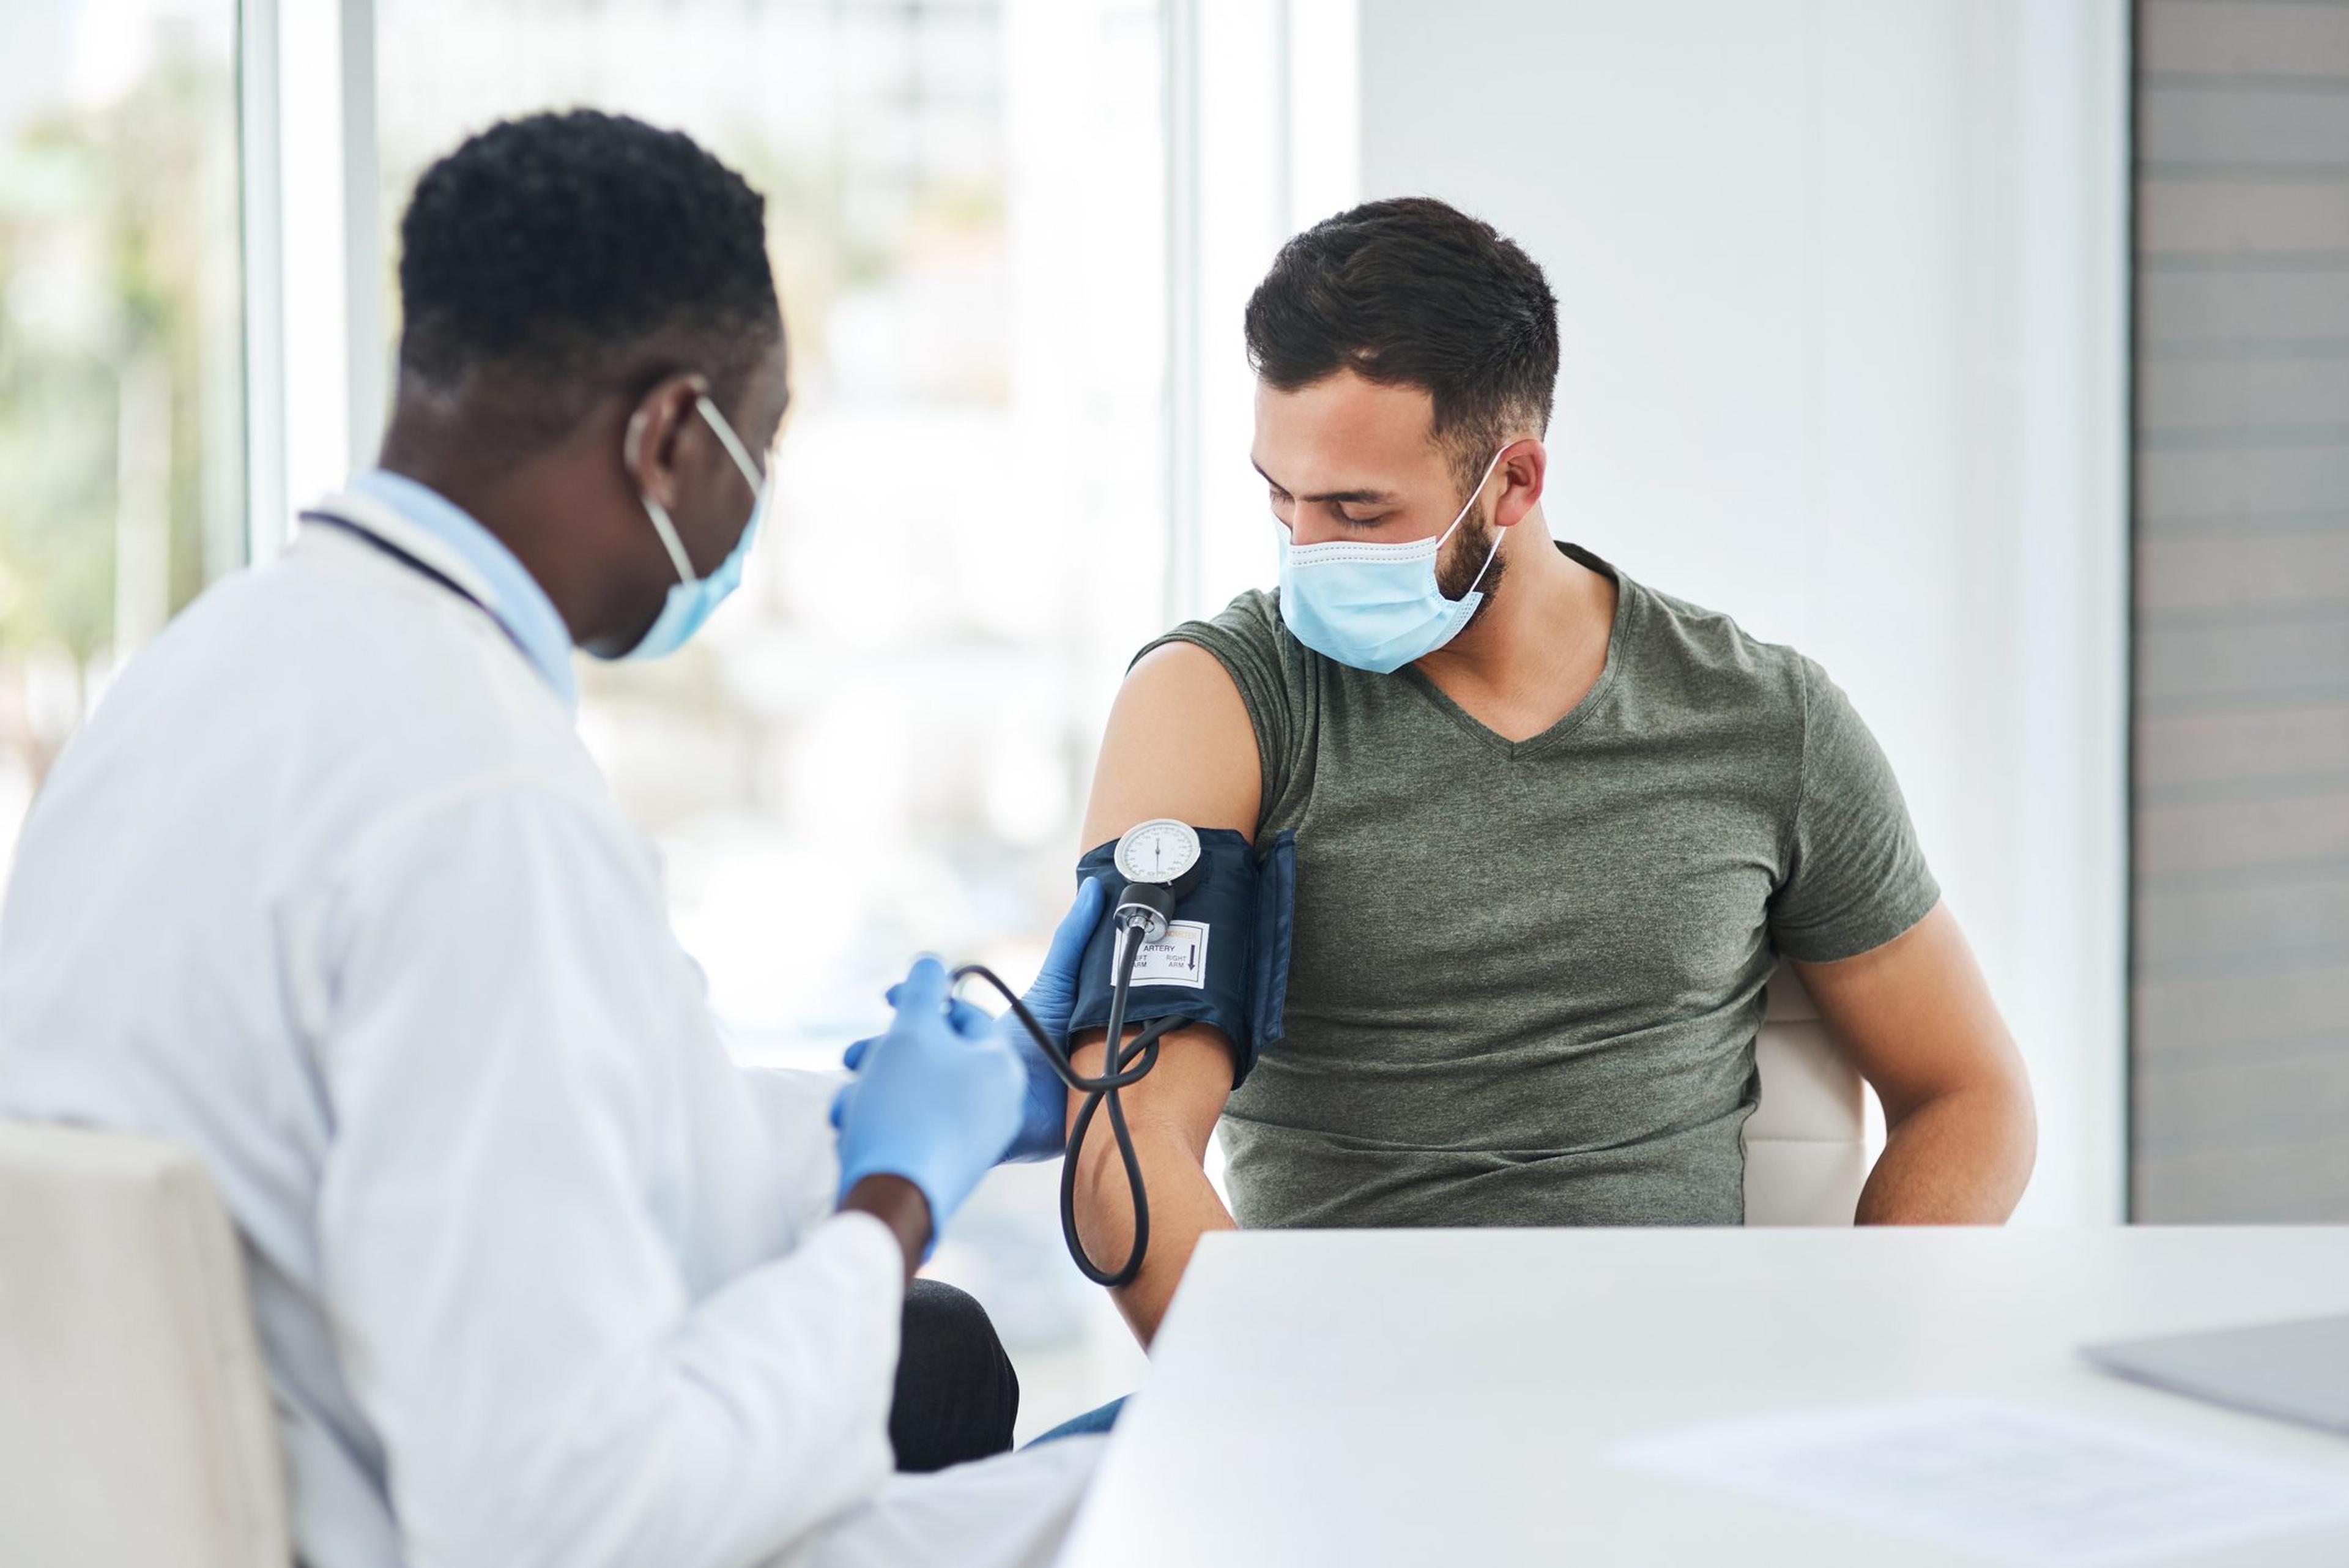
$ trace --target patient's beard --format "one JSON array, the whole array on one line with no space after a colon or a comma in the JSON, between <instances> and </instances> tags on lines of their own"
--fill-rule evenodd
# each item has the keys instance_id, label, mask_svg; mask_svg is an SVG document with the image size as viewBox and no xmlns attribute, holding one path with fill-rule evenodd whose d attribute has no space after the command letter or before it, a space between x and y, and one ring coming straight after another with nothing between
<instances>
[{"instance_id":1,"label":"patient's beard","mask_svg":"<svg viewBox=\"0 0 2349 1568\"><path fill-rule=\"evenodd\" d=\"M1495 553L1495 530L1480 514L1464 520L1438 564L1437 585L1444 597L1457 602L1474 589L1483 594L1483 598L1462 628L1463 632L1489 608L1501 585L1507 566L1504 553Z\"/></svg>"}]
</instances>

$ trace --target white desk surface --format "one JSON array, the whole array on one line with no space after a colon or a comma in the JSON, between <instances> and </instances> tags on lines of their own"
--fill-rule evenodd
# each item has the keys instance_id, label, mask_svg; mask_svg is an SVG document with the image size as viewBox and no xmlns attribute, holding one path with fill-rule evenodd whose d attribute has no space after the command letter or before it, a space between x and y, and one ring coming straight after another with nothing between
<instances>
[{"instance_id":1,"label":"white desk surface","mask_svg":"<svg viewBox=\"0 0 2349 1568\"><path fill-rule=\"evenodd\" d=\"M1126 1409L1067 1552L1064 1568L1435 1564L1903 1565L1980 1564L1982 1561L1802 1510L1617 1466L1604 1456L1621 1439L1737 1415L1943 1394L1975 1395L2138 1428L2349 1476L2349 1438L2223 1410L2096 1373L2074 1354L2085 1342L2349 1310L2349 1227L2009 1230L1266 1231L1210 1235L1196 1256L1156 1344L1149 1380ZM2349 1527L2168 1563L2338 1568L2349 1563Z\"/></svg>"}]
</instances>

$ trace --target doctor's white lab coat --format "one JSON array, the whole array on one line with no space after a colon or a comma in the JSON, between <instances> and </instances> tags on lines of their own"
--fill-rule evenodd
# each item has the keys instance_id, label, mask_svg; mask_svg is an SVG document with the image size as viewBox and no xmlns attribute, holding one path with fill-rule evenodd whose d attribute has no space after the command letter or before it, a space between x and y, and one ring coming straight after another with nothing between
<instances>
[{"instance_id":1,"label":"doctor's white lab coat","mask_svg":"<svg viewBox=\"0 0 2349 1568\"><path fill-rule=\"evenodd\" d=\"M619 815L562 701L484 609L352 534L311 526L276 564L222 584L124 671L61 760L26 823L0 925L0 1112L160 1133L203 1155L238 1225L288 1454L295 1543L306 1568L654 1564L1028 1561L1058 1536L1098 1443L1063 1444L934 1478L891 1478L886 1430L901 1303L901 1253L877 1220L831 1214L838 1169L826 1114L835 1078L738 1070L712 1030L697 972L668 929L655 856ZM365 509L372 530L497 607L458 554L385 509Z\"/></svg>"}]
</instances>

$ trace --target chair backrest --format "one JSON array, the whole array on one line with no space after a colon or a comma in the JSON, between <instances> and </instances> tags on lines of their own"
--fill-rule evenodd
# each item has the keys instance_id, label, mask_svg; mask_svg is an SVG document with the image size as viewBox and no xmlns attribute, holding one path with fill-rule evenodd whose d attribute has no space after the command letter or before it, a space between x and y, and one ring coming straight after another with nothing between
<instances>
[{"instance_id":1,"label":"chair backrest","mask_svg":"<svg viewBox=\"0 0 2349 1568\"><path fill-rule=\"evenodd\" d=\"M281 1451L233 1231L202 1165L191 1153L152 1138L0 1121L0 1563L57 1568L285 1568L290 1560Z\"/></svg>"},{"instance_id":2,"label":"chair backrest","mask_svg":"<svg viewBox=\"0 0 2349 1568\"><path fill-rule=\"evenodd\" d=\"M1765 1016L1754 1046L1761 1089L1758 1106L1744 1126L1746 1224L1754 1226L1849 1225L1868 1171L1864 1082L1837 1047L1791 968L1782 965L1769 982Z\"/></svg>"}]
</instances>

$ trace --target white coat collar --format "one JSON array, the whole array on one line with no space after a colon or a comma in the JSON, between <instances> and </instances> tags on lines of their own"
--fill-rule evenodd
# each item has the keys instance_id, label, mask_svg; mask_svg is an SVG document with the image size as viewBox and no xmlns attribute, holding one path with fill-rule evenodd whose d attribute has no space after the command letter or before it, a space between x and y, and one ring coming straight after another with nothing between
<instances>
[{"instance_id":1,"label":"white coat collar","mask_svg":"<svg viewBox=\"0 0 2349 1568\"><path fill-rule=\"evenodd\" d=\"M332 492L304 510L303 516L318 514L336 518L371 535L445 576L496 618L502 614L498 596L484 576L453 548L388 505L372 497L347 490Z\"/></svg>"}]
</instances>

